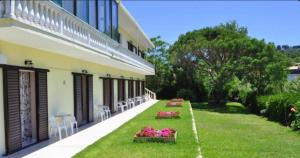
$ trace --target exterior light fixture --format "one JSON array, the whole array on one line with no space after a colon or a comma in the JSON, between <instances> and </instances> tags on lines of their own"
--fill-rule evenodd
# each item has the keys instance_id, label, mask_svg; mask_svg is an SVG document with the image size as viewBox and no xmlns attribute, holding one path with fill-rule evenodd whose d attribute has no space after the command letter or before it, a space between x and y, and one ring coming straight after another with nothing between
<instances>
[{"instance_id":1,"label":"exterior light fixture","mask_svg":"<svg viewBox=\"0 0 300 158\"><path fill-rule=\"evenodd\" d=\"M82 73L87 74L88 72L85 68L84 70L83 68Z\"/></svg>"},{"instance_id":2,"label":"exterior light fixture","mask_svg":"<svg viewBox=\"0 0 300 158\"><path fill-rule=\"evenodd\" d=\"M106 75L107 77L111 77L111 75L109 74Z\"/></svg>"},{"instance_id":3,"label":"exterior light fixture","mask_svg":"<svg viewBox=\"0 0 300 158\"><path fill-rule=\"evenodd\" d=\"M27 67L33 67L33 63L32 60L25 60L24 63Z\"/></svg>"}]
</instances>

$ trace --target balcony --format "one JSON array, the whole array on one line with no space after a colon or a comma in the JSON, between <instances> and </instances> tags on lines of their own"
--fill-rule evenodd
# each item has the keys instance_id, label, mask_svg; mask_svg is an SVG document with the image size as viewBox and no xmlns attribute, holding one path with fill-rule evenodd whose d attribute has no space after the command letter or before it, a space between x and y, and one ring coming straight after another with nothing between
<instances>
[{"instance_id":1,"label":"balcony","mask_svg":"<svg viewBox=\"0 0 300 158\"><path fill-rule=\"evenodd\" d=\"M20 44L52 52L77 58L108 66L116 67L118 68L148 75L154 75L154 66L150 63L146 61L141 57L131 52L127 49L121 46L121 44L115 41L105 34L100 32L88 24L52 2L47 0L39 1L41 0L2 0L0 3L0 40L3 40Z\"/></svg>"}]
</instances>

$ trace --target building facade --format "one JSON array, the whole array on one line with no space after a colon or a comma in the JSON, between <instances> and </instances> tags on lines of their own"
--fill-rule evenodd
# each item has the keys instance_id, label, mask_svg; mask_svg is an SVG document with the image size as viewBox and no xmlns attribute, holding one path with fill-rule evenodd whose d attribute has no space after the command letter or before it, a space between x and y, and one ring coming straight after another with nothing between
<instances>
[{"instance_id":1,"label":"building facade","mask_svg":"<svg viewBox=\"0 0 300 158\"><path fill-rule=\"evenodd\" d=\"M108 105L113 112L117 110L117 102L145 94L145 76L155 74L153 65L144 60L146 50L154 47L139 25L120 2L113 0L92 0L88 1L76 0L55 0L51 1L45 0L0 0L0 154L9 154L21 150L26 147L40 142L49 138L48 118L52 116L63 113L74 115L81 126L94 121L94 108L99 105Z\"/></svg>"}]
</instances>

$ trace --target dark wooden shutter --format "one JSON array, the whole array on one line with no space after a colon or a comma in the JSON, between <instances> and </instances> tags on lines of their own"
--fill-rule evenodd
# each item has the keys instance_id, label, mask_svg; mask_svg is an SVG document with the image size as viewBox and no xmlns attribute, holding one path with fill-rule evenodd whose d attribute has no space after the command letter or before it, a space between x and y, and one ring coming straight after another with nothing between
<instances>
[{"instance_id":1,"label":"dark wooden shutter","mask_svg":"<svg viewBox=\"0 0 300 158\"><path fill-rule=\"evenodd\" d=\"M36 75L36 90L37 110L38 136L38 141L42 141L48 139L48 102L47 77L47 72L38 72L37 70Z\"/></svg>"},{"instance_id":2,"label":"dark wooden shutter","mask_svg":"<svg viewBox=\"0 0 300 158\"><path fill-rule=\"evenodd\" d=\"M128 80L128 96L129 98L133 98L134 96L134 91L133 80Z\"/></svg>"},{"instance_id":3,"label":"dark wooden shutter","mask_svg":"<svg viewBox=\"0 0 300 158\"><path fill-rule=\"evenodd\" d=\"M4 68L3 71L3 75L4 95L4 99L5 121L5 129L6 141L5 139L6 145L6 153L9 154L21 149L22 148L21 139L21 129L20 108L20 101L19 80L19 73L18 69L14 69Z\"/></svg>"},{"instance_id":4,"label":"dark wooden shutter","mask_svg":"<svg viewBox=\"0 0 300 158\"><path fill-rule=\"evenodd\" d=\"M75 116L78 123L79 124L81 124L82 120L82 88L81 84L82 80L81 79L81 75L77 74L73 74L74 82L74 111Z\"/></svg>"},{"instance_id":5,"label":"dark wooden shutter","mask_svg":"<svg viewBox=\"0 0 300 158\"><path fill-rule=\"evenodd\" d=\"M123 79L118 79L118 101L124 101L125 99L125 80Z\"/></svg>"},{"instance_id":6,"label":"dark wooden shutter","mask_svg":"<svg viewBox=\"0 0 300 158\"><path fill-rule=\"evenodd\" d=\"M116 111L114 105L114 79L109 79L110 83L110 103L111 109L114 113Z\"/></svg>"},{"instance_id":7,"label":"dark wooden shutter","mask_svg":"<svg viewBox=\"0 0 300 158\"><path fill-rule=\"evenodd\" d=\"M94 118L93 101L93 77L92 75L88 75L87 77L88 87L87 85L88 89L88 108L89 116L88 114L89 118L89 122L93 122Z\"/></svg>"},{"instance_id":8,"label":"dark wooden shutter","mask_svg":"<svg viewBox=\"0 0 300 158\"><path fill-rule=\"evenodd\" d=\"M145 81L141 81L141 84L142 88L141 86L142 91L142 95L145 95Z\"/></svg>"},{"instance_id":9,"label":"dark wooden shutter","mask_svg":"<svg viewBox=\"0 0 300 158\"><path fill-rule=\"evenodd\" d=\"M136 93L135 95L138 96L140 96L140 81L135 81L136 85L135 83Z\"/></svg>"}]
</instances>

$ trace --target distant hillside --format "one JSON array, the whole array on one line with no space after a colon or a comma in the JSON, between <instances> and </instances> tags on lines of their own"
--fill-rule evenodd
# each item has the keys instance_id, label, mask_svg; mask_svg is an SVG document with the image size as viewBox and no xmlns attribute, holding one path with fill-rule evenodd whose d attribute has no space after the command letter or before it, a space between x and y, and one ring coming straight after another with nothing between
<instances>
[{"instance_id":1,"label":"distant hillside","mask_svg":"<svg viewBox=\"0 0 300 158\"><path fill-rule=\"evenodd\" d=\"M298 63L300 63L300 45L291 46L285 45L278 45L277 48L279 50L288 56L291 64Z\"/></svg>"}]
</instances>

